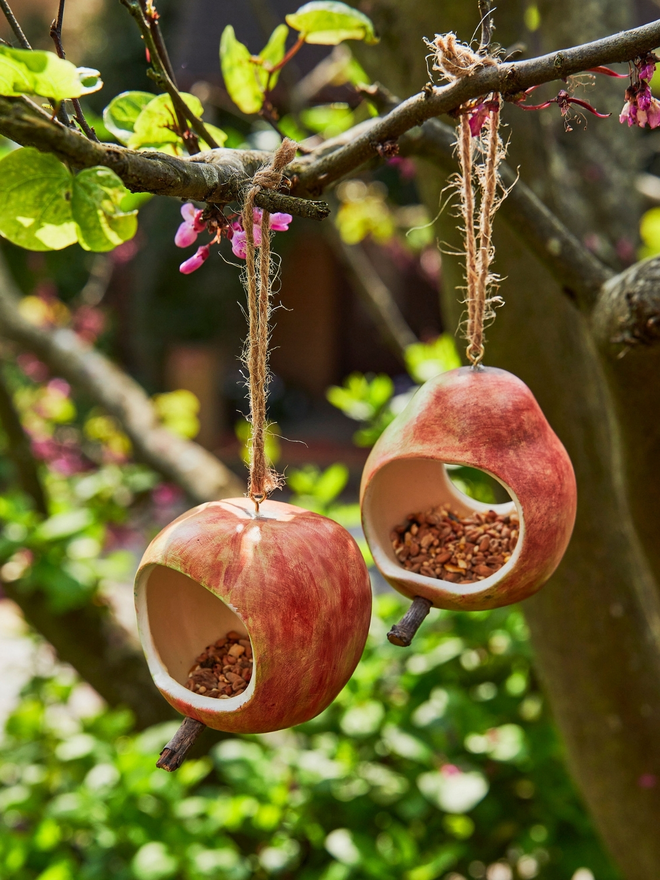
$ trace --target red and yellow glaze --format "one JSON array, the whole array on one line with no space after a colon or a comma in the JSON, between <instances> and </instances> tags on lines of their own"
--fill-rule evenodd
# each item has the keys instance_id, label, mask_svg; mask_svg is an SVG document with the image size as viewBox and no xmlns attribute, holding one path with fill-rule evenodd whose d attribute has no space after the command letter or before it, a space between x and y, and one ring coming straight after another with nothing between
<instances>
[{"instance_id":1,"label":"red and yellow glaze","mask_svg":"<svg viewBox=\"0 0 660 880\"><path fill-rule=\"evenodd\" d=\"M135 579L139 627L151 672L164 697L180 712L213 728L238 733L267 732L289 727L311 719L327 707L348 681L361 657L369 627L372 600L369 575L357 544L345 529L328 518L288 504L266 500L257 515L250 499L240 498L208 503L192 509L167 526L148 546ZM146 582L156 566L163 566L186 575L232 609L243 624L251 640L254 657L254 673L245 699L216 700L188 692L167 670L149 633L149 619L156 619L148 604L158 602L158 588L146 592ZM196 621L185 621L185 603L165 626L196 626ZM182 659L189 668L194 655Z\"/></svg>"},{"instance_id":2,"label":"red and yellow glaze","mask_svg":"<svg viewBox=\"0 0 660 880\"><path fill-rule=\"evenodd\" d=\"M559 563L568 544L575 520L577 497L574 472L566 450L550 426L529 388L516 376L497 368L463 368L447 372L427 382L378 440L365 465L361 489L362 518L366 537L379 568L391 586L412 599L418 595L428 598L436 607L469 610L488 609L517 602L535 593L546 582ZM489 509L489 505L478 503L457 492L438 463L465 465L483 470L498 479L509 492L520 518L520 538L511 559L498 572L477 583L460 585L408 572L397 561L390 544L390 532L406 515L447 501L462 514ZM497 506L501 512L512 510L510 504Z\"/></svg>"}]
</instances>

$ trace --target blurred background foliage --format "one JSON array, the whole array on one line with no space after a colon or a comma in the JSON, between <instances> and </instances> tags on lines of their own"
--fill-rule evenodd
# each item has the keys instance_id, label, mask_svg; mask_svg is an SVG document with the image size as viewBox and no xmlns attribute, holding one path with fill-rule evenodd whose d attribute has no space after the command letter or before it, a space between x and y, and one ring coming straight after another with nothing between
<instances>
[{"instance_id":1,"label":"blurred background foliage","mask_svg":"<svg viewBox=\"0 0 660 880\"><path fill-rule=\"evenodd\" d=\"M302 880L477 878L615 879L618 875L607 862L565 770L555 731L531 668L527 630L519 610L510 608L470 614L438 612L417 638L414 654L391 646L384 636L405 605L397 596L379 596L365 655L353 678L331 707L314 721L287 732L223 739L205 758L190 760L172 776L155 769L154 757L176 728L176 721L133 734L130 712L117 710L79 719L67 706L78 681L67 671L32 680L7 723L0 768L0 863L5 876L21 880L90 880L102 877L142 880L281 877Z\"/></svg>"},{"instance_id":2,"label":"blurred background foliage","mask_svg":"<svg viewBox=\"0 0 660 880\"><path fill-rule=\"evenodd\" d=\"M57 666L29 681L7 722L0 748L0 876L20 880L145 880L279 877L300 880L532 880L616 880L619 876L602 850L566 770L560 743L533 671L527 630L518 608L471 614L433 613L408 652L389 645L384 635L406 604L376 581L377 595L372 630L363 659L350 683L326 713L300 728L263 736L217 738L208 755L188 762L174 776L155 769L155 757L177 722L137 731L130 711L119 708L80 713L75 699L83 686L69 668ZM461 362L438 308L441 263L429 216L419 197L413 161L395 157L336 188L332 235L296 218L288 235L277 237L285 307L276 316L269 455L285 469L291 501L334 518L354 533L370 563L360 531L355 489L363 455L421 383ZM218 255L185 284L176 270L182 254L172 245L181 205L155 197L141 202L138 236L106 256L89 254L76 245L64 251L33 255L1 241L2 255L23 293L22 314L39 326L68 328L113 357L149 390L162 423L181 437L197 437L243 474L246 403L239 358L244 331L238 270ZM180 490L132 458L131 444L115 420L50 372L34 356L2 343L3 375L39 463L50 511L44 520L17 485L0 432L0 579L26 595L44 595L54 615L95 603L112 607L146 541L187 506ZM356 86L369 78L344 44L331 52L306 45L279 86L280 130L313 146L369 118L377 110ZM86 101L86 111L102 139L113 140L101 117L110 98L130 88L153 92L139 36L119 2L70 3L65 37L69 58L101 69L106 87ZM206 117L228 134L227 146L272 148L279 140L263 119L240 114L223 89L217 58L218 36L171 0L158 0L165 37L172 42L180 83L204 103ZM416 339L394 353L375 331L364 300L341 268L355 247L377 267ZM175 346L206 346L216 354L210 399L182 384L170 357ZM54 11L43 2L12 3L35 47L50 48L47 32ZM462 491L489 504L501 500L501 487L479 472L457 467L449 474ZM265 42L252 11L236 10L238 36L256 53ZM660 208L654 207L642 219L643 255L660 253ZM339 411L345 416L342 455L316 441ZM297 87L326 64L322 88L311 94ZM537 5L528 3L525 24L531 33L539 27ZM309 253L315 261L315 302L309 294ZM307 452L288 441L309 431ZM216 400L217 418L206 434L210 400ZM191 49L191 32L214 46ZM316 369L328 349L327 367Z\"/></svg>"}]
</instances>

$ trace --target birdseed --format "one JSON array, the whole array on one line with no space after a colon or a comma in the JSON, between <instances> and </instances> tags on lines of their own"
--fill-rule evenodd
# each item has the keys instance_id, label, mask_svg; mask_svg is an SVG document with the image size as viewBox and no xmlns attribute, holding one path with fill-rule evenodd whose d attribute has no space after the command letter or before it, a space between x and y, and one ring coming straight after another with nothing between
<instances>
[{"instance_id":1,"label":"birdseed","mask_svg":"<svg viewBox=\"0 0 660 880\"><path fill-rule=\"evenodd\" d=\"M418 513L410 514L404 523L395 527L390 536L393 548L398 561L406 570L429 577L460 584L473 583L486 578L498 571L510 559L519 538L519 518L517 513L502 515L492 510L463 517L451 511L449 503Z\"/></svg>"},{"instance_id":2,"label":"birdseed","mask_svg":"<svg viewBox=\"0 0 660 880\"><path fill-rule=\"evenodd\" d=\"M207 647L196 659L188 675L185 687L194 692L210 698L227 699L243 692L251 679L253 668L253 657L250 640L231 630L226 635Z\"/></svg>"}]
</instances>

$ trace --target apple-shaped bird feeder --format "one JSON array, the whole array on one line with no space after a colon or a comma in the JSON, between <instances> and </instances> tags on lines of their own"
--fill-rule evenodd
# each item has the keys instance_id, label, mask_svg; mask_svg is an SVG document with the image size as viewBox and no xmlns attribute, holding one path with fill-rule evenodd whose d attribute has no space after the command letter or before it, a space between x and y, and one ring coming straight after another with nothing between
<instances>
[{"instance_id":1,"label":"apple-shaped bird feeder","mask_svg":"<svg viewBox=\"0 0 660 880\"><path fill-rule=\"evenodd\" d=\"M264 500L257 514L251 499L239 498L204 504L185 513L165 528L152 542L143 556L136 578L136 602L139 631L152 678L164 697L183 715L213 729L239 733L258 733L281 729L309 720L328 706L348 680L360 658L366 640L371 612L371 589L368 573L357 544L346 530L328 518L288 504ZM195 692L186 688L189 672L201 650L232 631L248 646L251 657L251 676L246 688L231 696Z\"/></svg>"},{"instance_id":2,"label":"apple-shaped bird feeder","mask_svg":"<svg viewBox=\"0 0 660 880\"><path fill-rule=\"evenodd\" d=\"M256 174L242 210L246 239L246 280L249 326L245 360L248 368L251 424L249 497L209 502L185 513L163 530L147 548L136 577L136 600L139 631L152 676L164 697L186 718L174 738L166 745L156 766L174 771L203 726L236 733L259 733L281 729L309 720L326 708L347 682L359 660L366 641L371 613L371 582L357 543L341 525L327 518L291 505L268 500L268 494L282 482L267 464L265 453L271 260L268 210L260 214L259 273L255 261L255 198L262 187L279 188L285 167L295 156L296 144L286 138L274 155L271 165Z\"/></svg>"},{"instance_id":3,"label":"apple-shaped bird feeder","mask_svg":"<svg viewBox=\"0 0 660 880\"><path fill-rule=\"evenodd\" d=\"M377 567L394 588L415 601L408 620L395 627L389 639L397 644L409 644L415 629L432 606L445 609L483 610L513 603L532 595L545 583L560 562L572 532L576 509L576 483L570 459L527 386L518 378L502 369L465 367L446 372L427 382L379 438L367 461L362 479L361 498L364 531ZM485 528L489 511L503 518L514 512L519 524L517 542L507 561L490 575L485 565L470 583L457 583L403 568L393 546L393 530L413 514L443 507L459 518L481 513ZM505 504L489 505L473 500L458 490L448 476L446 465L461 465L482 470L500 482L512 499Z\"/></svg>"}]
</instances>

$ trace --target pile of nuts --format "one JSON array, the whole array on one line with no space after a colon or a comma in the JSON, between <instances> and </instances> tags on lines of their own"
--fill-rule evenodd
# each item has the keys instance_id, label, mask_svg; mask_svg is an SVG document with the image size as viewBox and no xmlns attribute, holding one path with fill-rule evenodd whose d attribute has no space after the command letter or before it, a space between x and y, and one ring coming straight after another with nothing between
<instances>
[{"instance_id":1,"label":"pile of nuts","mask_svg":"<svg viewBox=\"0 0 660 880\"><path fill-rule=\"evenodd\" d=\"M509 560L518 540L519 532L519 518L517 513L499 515L493 510L461 517L451 512L449 503L419 513L410 514L404 524L395 527L390 536L397 559L406 570L453 583L466 584L481 580L495 573Z\"/></svg>"},{"instance_id":2,"label":"pile of nuts","mask_svg":"<svg viewBox=\"0 0 660 880\"><path fill-rule=\"evenodd\" d=\"M249 639L241 637L239 633L230 630L224 638L220 638L213 644L208 646L196 659L188 675L185 687L194 692L212 698L225 699L242 693L251 679L253 668L252 648Z\"/></svg>"}]
</instances>

